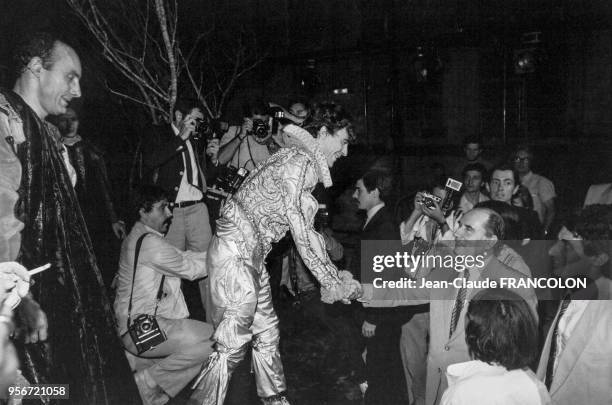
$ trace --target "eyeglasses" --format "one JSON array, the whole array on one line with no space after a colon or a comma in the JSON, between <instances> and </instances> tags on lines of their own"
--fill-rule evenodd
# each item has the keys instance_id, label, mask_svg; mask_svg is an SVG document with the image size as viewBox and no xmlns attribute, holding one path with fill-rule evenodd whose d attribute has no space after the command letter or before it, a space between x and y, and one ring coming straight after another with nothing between
<instances>
[{"instance_id":1,"label":"eyeglasses","mask_svg":"<svg viewBox=\"0 0 612 405\"><path fill-rule=\"evenodd\" d=\"M515 163L524 162L528 161L531 159L528 157L515 157L514 160Z\"/></svg>"}]
</instances>

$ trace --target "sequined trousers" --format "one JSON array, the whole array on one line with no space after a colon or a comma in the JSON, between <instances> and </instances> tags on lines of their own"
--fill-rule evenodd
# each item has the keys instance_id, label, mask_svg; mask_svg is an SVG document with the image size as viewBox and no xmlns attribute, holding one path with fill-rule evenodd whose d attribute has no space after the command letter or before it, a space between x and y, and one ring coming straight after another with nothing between
<instances>
[{"instance_id":1,"label":"sequined trousers","mask_svg":"<svg viewBox=\"0 0 612 405\"><path fill-rule=\"evenodd\" d=\"M227 222L221 220L218 224L217 234L210 243L208 254L209 285L212 301L212 317L215 328L213 339L216 343L216 349L196 380L194 392L189 403L197 403L203 405L223 405L231 375L239 363L244 358L250 342L253 349L252 360L258 394L262 398L277 396L287 389L279 349L279 337L278 318L273 308L269 276L264 266L265 252L252 248L245 240L253 241L256 236Z\"/></svg>"}]
</instances>

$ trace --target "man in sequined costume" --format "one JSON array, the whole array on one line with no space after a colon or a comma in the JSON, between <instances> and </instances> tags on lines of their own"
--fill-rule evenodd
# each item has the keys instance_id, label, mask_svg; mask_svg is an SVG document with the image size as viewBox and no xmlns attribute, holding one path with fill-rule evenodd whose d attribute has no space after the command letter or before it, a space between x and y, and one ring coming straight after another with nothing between
<instances>
[{"instance_id":1,"label":"man in sequined costume","mask_svg":"<svg viewBox=\"0 0 612 405\"><path fill-rule=\"evenodd\" d=\"M257 166L234 195L223 208L208 254L208 267L213 305L213 322L216 329L212 339L216 342L216 350L196 381L196 388L189 403L207 405L222 405L232 372L244 357L249 341L253 346L253 363L258 393L264 404L289 404L285 396L286 384L280 357L278 319L273 308L269 278L263 262L273 243L282 238L287 231L291 231L296 247L304 262L320 283L322 300L329 303L341 300L346 303L361 295L361 285L347 272L337 270L326 253L323 237L315 231L313 225L318 203L310 193L319 181L329 188L332 184L329 169L339 157L347 155L351 131L350 125L341 108L334 105L322 105L316 110L311 122L305 126L306 130L291 124L284 128L283 137L284 148Z\"/></svg>"}]
</instances>

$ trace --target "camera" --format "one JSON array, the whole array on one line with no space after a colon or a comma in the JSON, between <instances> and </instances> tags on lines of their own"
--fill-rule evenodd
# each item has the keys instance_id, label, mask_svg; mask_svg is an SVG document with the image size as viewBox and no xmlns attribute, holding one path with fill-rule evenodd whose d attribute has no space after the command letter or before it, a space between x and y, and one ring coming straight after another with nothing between
<instances>
[{"instance_id":1,"label":"camera","mask_svg":"<svg viewBox=\"0 0 612 405\"><path fill-rule=\"evenodd\" d=\"M317 212L315 215L314 223L314 227L317 232L321 232L325 229L330 227L330 222L329 213L327 209L327 204L319 204Z\"/></svg>"},{"instance_id":2,"label":"camera","mask_svg":"<svg viewBox=\"0 0 612 405\"><path fill-rule=\"evenodd\" d=\"M217 137L217 135L221 134L227 131L229 127L229 123L214 119L209 120L201 119L196 119L196 124L191 137L195 140L199 140L204 139L209 140Z\"/></svg>"},{"instance_id":3,"label":"camera","mask_svg":"<svg viewBox=\"0 0 612 405\"><path fill-rule=\"evenodd\" d=\"M144 314L142 314L134 319L134 321L128 330L130 336L136 347L138 354L141 354L153 348L167 340L166 336L159 326L155 316Z\"/></svg>"},{"instance_id":4,"label":"camera","mask_svg":"<svg viewBox=\"0 0 612 405\"><path fill-rule=\"evenodd\" d=\"M218 176L213 186L207 189L207 198L210 200L219 201L223 201L236 192L248 175L249 171L243 168L238 168L231 166L225 168L225 172Z\"/></svg>"},{"instance_id":5,"label":"camera","mask_svg":"<svg viewBox=\"0 0 612 405\"><path fill-rule=\"evenodd\" d=\"M260 141L262 141L266 139L270 136L270 128L267 122L264 121L259 119L254 119L252 128L251 133Z\"/></svg>"},{"instance_id":6,"label":"camera","mask_svg":"<svg viewBox=\"0 0 612 405\"><path fill-rule=\"evenodd\" d=\"M439 197L429 193L423 191L422 195L422 199L421 204L425 205L427 207L432 209L436 207L435 206L434 202L439 204L440 203L442 199Z\"/></svg>"}]
</instances>

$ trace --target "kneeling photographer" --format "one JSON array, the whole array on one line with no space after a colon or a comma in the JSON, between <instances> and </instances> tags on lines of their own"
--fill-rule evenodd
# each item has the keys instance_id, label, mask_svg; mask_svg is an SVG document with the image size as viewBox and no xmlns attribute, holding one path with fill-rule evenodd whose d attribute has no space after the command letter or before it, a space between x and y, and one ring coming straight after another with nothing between
<instances>
[{"instance_id":1,"label":"kneeling photographer","mask_svg":"<svg viewBox=\"0 0 612 405\"><path fill-rule=\"evenodd\" d=\"M136 356L133 366L136 370L135 379L144 404L162 404L178 394L197 374L213 350L210 338L213 332L212 325L187 318L189 314L181 288L181 279L195 280L206 276L206 252L182 251L168 243L163 235L168 229L172 215L170 211L167 195L163 189L153 185L140 187L136 194L134 207L138 214L138 219L122 245L119 268L116 278L117 289L114 309L118 324L118 331L126 350Z\"/></svg>"}]
</instances>

